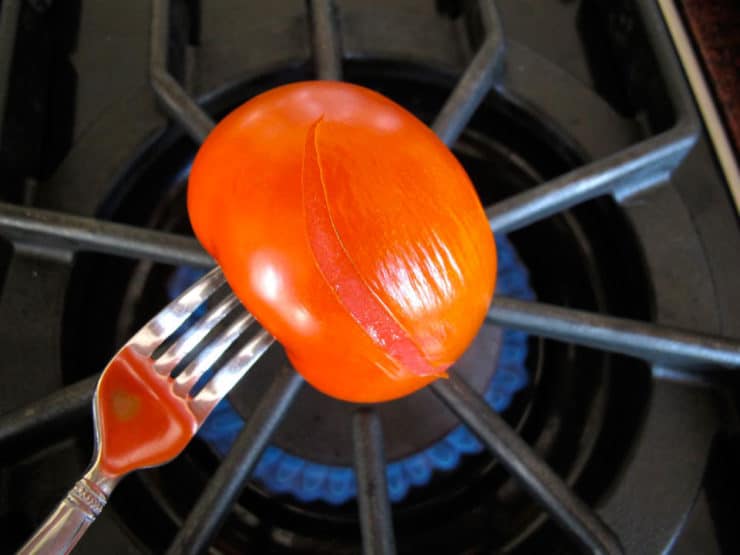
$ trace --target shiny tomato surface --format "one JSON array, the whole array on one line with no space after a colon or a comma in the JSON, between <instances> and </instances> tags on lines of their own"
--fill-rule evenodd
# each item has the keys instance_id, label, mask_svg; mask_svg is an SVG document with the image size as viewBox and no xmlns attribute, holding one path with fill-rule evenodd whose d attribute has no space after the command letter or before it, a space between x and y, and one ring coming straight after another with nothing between
<instances>
[{"instance_id":1,"label":"shiny tomato surface","mask_svg":"<svg viewBox=\"0 0 740 555\"><path fill-rule=\"evenodd\" d=\"M442 375L466 349L484 319L494 288L496 265L495 247L489 225L470 180L454 156L427 126L392 101L368 89L346 83L315 81L286 85L261 94L239 107L216 126L196 156L189 181L188 208L195 235L221 266L233 290L260 323L282 343L294 367L316 388L337 398L361 403L394 399L414 391Z\"/></svg>"}]
</instances>

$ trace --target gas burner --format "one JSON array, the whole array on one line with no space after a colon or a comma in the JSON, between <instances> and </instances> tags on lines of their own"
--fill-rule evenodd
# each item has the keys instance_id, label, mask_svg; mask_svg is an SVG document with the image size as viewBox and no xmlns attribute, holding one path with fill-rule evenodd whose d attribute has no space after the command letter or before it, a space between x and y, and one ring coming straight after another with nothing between
<instances>
[{"instance_id":1,"label":"gas burner","mask_svg":"<svg viewBox=\"0 0 740 555\"><path fill-rule=\"evenodd\" d=\"M333 400L310 388L304 388L296 399L289 415L256 466L253 476L272 494L288 493L301 502L323 501L333 505L339 505L355 498L357 486L352 466L352 439L343 424L351 420L355 407L351 404ZM412 487L422 487L428 484L434 472L455 470L464 455L481 453L483 446L467 428L458 424L451 414L439 414L437 401L427 392L422 391L401 400L379 405L378 412L386 430L385 449L387 459L386 476L391 502L400 502ZM483 392L487 403L499 413L509 407L515 394L525 387L529 379L525 363L527 352L527 335L513 330L502 331L491 324L485 324L472 344L452 370ZM227 400L221 403L201 429L199 434L221 458L227 454L259 400L253 383L244 382ZM532 301L534 295L528 283L527 273L509 242L502 236L497 239L498 268L497 293ZM172 275L167 284L168 297L173 298L203 275L203 271L181 266ZM262 363L273 374L282 366L291 366L282 349L274 349L272 355L265 356Z\"/></svg>"},{"instance_id":2,"label":"gas burner","mask_svg":"<svg viewBox=\"0 0 740 555\"><path fill-rule=\"evenodd\" d=\"M0 6L0 57L2 102L8 102L0 143L0 170L10 185L0 212L0 342L8 347L0 368L6 386L0 391L0 518L2 550L16 550L80 473L90 453L89 404L97 373L119 344L212 262L192 239L183 198L193 153L219 117L258 93L284 83L311 78L343 79L381 91L429 123L456 154L472 178L499 243L499 286L487 322L452 376L406 399L368 408L334 401L302 384L278 348L267 352L182 455L166 466L128 476L79 546L79 553L103 551L203 552L210 544L222 552L376 552L571 552L576 546L596 553L661 552L697 541L732 552L738 541L721 486L735 448L718 451L732 433L718 414L735 412L732 370L740 366L740 321L734 278L740 270L740 238L731 206L660 13L653 3L586 1L527 7L523 2L403 2L374 5L348 0L301 3L204 3L176 0L136 0L123 6L105 3L3 2Z\"/></svg>"}]
</instances>

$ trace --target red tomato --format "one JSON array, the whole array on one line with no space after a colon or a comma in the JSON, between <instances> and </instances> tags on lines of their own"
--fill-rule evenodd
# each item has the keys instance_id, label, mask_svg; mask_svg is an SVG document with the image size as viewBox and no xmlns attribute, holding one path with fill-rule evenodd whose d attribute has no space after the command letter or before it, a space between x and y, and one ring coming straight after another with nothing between
<instances>
[{"instance_id":1,"label":"red tomato","mask_svg":"<svg viewBox=\"0 0 740 555\"><path fill-rule=\"evenodd\" d=\"M456 159L428 127L392 101L368 89L344 83L315 81L285 85L255 97L227 116L206 139L194 162L189 182L188 208L195 233L208 252L218 261L234 291L259 322L281 342L295 367L314 387L334 397L355 402L379 402L407 395L443 375L473 339L486 314L494 288L496 265L495 245L485 215L470 180Z\"/></svg>"}]
</instances>

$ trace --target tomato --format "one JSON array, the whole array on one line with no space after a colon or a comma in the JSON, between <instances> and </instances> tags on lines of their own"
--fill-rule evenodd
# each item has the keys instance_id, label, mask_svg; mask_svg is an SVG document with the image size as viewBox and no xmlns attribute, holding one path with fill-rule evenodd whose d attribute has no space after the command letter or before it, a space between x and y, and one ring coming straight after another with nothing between
<instances>
[{"instance_id":1,"label":"tomato","mask_svg":"<svg viewBox=\"0 0 740 555\"><path fill-rule=\"evenodd\" d=\"M313 386L329 395L353 402L378 402L406 395L443 376L472 340L483 321L493 293L496 267L495 247L488 222L470 180L454 156L426 125L392 101L370 90L347 83L315 81L281 86L251 99L222 120L204 142L195 159L189 181L188 208L195 235L222 268L233 290L258 321L281 342L294 366Z\"/></svg>"}]
</instances>

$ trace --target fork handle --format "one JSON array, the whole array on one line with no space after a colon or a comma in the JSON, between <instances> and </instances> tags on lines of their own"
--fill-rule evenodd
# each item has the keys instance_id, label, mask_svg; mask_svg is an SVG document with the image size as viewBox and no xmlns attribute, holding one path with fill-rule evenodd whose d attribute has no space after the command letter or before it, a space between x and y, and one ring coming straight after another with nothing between
<instances>
[{"instance_id":1,"label":"fork handle","mask_svg":"<svg viewBox=\"0 0 740 555\"><path fill-rule=\"evenodd\" d=\"M113 488L118 480L104 477L94 466L72 488L36 532L19 551L18 555L48 555L67 554L72 550L90 525L97 517L104 507Z\"/></svg>"}]
</instances>

